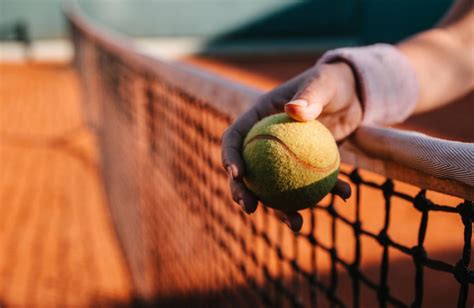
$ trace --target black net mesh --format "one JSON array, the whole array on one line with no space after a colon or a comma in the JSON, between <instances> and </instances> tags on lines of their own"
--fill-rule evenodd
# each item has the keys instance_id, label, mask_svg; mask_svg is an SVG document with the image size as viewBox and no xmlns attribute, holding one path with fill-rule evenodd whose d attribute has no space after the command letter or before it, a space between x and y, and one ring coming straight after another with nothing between
<instances>
[{"instance_id":1,"label":"black net mesh","mask_svg":"<svg viewBox=\"0 0 474 308\"><path fill-rule=\"evenodd\" d=\"M99 39L72 21L73 37L76 49L76 63L85 89L84 112L88 122L96 131L102 157L102 170L112 216L132 273L137 292L137 300L160 305L227 306L345 306L362 307L379 306L416 307L432 303L433 297L439 304L463 307L474 302L474 297L469 295L469 287L474 281L474 273L470 270L472 233L474 209L472 201L437 194L346 165L342 166L342 177L352 183L353 197L345 204L334 196L329 196L313 209L304 211L305 224L301 233L293 233L268 209L262 207L252 216L245 215L232 201L228 192L226 175L220 164L220 136L232 120L231 115L218 110L195 94L168 83L159 71L146 69ZM435 247L448 247L446 253ZM435 227L429 229L431 218Z\"/></svg>"}]
</instances>

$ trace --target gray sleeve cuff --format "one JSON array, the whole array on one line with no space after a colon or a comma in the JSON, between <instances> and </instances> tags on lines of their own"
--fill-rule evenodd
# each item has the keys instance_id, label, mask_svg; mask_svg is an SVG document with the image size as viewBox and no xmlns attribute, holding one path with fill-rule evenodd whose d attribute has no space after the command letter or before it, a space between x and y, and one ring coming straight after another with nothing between
<instances>
[{"instance_id":1,"label":"gray sleeve cuff","mask_svg":"<svg viewBox=\"0 0 474 308\"><path fill-rule=\"evenodd\" d=\"M363 124L389 125L402 122L412 114L417 102L419 87L416 73L406 57L398 49L391 45L385 44L377 44L368 46L349 48L340 48L326 52L319 60L316 65L338 61L347 62L355 73L364 111L363 120Z\"/></svg>"}]
</instances>

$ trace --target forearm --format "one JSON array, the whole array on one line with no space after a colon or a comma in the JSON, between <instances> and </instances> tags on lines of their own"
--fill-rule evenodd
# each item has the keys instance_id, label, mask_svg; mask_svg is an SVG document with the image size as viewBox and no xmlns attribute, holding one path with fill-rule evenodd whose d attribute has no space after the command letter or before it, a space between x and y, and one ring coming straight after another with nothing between
<instances>
[{"instance_id":1,"label":"forearm","mask_svg":"<svg viewBox=\"0 0 474 308\"><path fill-rule=\"evenodd\" d=\"M450 102L468 93L474 89L474 35L472 27L474 20L474 12L472 8L463 14L449 13L455 16L456 20L448 19L439 27L419 34L396 45L401 52L407 56L416 73L419 85L419 95L414 113L417 113L437 108Z\"/></svg>"}]
</instances>

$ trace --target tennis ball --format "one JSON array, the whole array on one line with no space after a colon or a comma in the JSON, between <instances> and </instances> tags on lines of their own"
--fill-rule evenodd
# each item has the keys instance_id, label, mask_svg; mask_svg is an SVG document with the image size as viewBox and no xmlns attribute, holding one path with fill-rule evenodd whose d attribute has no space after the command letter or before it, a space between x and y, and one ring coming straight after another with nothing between
<instances>
[{"instance_id":1,"label":"tennis ball","mask_svg":"<svg viewBox=\"0 0 474 308\"><path fill-rule=\"evenodd\" d=\"M256 123L246 136L243 146L243 156L246 166L246 174L244 178L244 183L264 204L270 207L289 212L295 211L314 206L318 202L331 191L336 182L339 171L340 159L337 145L330 131L318 121L300 122L293 120L284 113L267 117Z\"/></svg>"}]
</instances>

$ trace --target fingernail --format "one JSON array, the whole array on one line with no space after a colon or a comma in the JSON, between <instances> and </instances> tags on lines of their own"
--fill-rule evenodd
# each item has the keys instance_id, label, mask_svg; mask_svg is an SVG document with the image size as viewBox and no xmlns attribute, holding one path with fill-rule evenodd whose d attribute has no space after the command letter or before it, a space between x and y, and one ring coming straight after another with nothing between
<instances>
[{"instance_id":1,"label":"fingernail","mask_svg":"<svg viewBox=\"0 0 474 308\"><path fill-rule=\"evenodd\" d=\"M236 173L237 173L234 167L230 165L226 167L226 169L229 177L234 178L236 177Z\"/></svg>"},{"instance_id":2,"label":"fingernail","mask_svg":"<svg viewBox=\"0 0 474 308\"><path fill-rule=\"evenodd\" d=\"M243 200L239 200L238 203L244 212L247 213L247 211L244 203Z\"/></svg>"},{"instance_id":3,"label":"fingernail","mask_svg":"<svg viewBox=\"0 0 474 308\"><path fill-rule=\"evenodd\" d=\"M296 100L294 100L287 103L286 105L293 105L301 107L306 107L308 106L308 102L306 100L298 99Z\"/></svg>"},{"instance_id":4,"label":"fingernail","mask_svg":"<svg viewBox=\"0 0 474 308\"><path fill-rule=\"evenodd\" d=\"M281 218L284 223L291 229L292 229L291 223L289 219L287 218L289 217L283 217Z\"/></svg>"}]
</instances>

